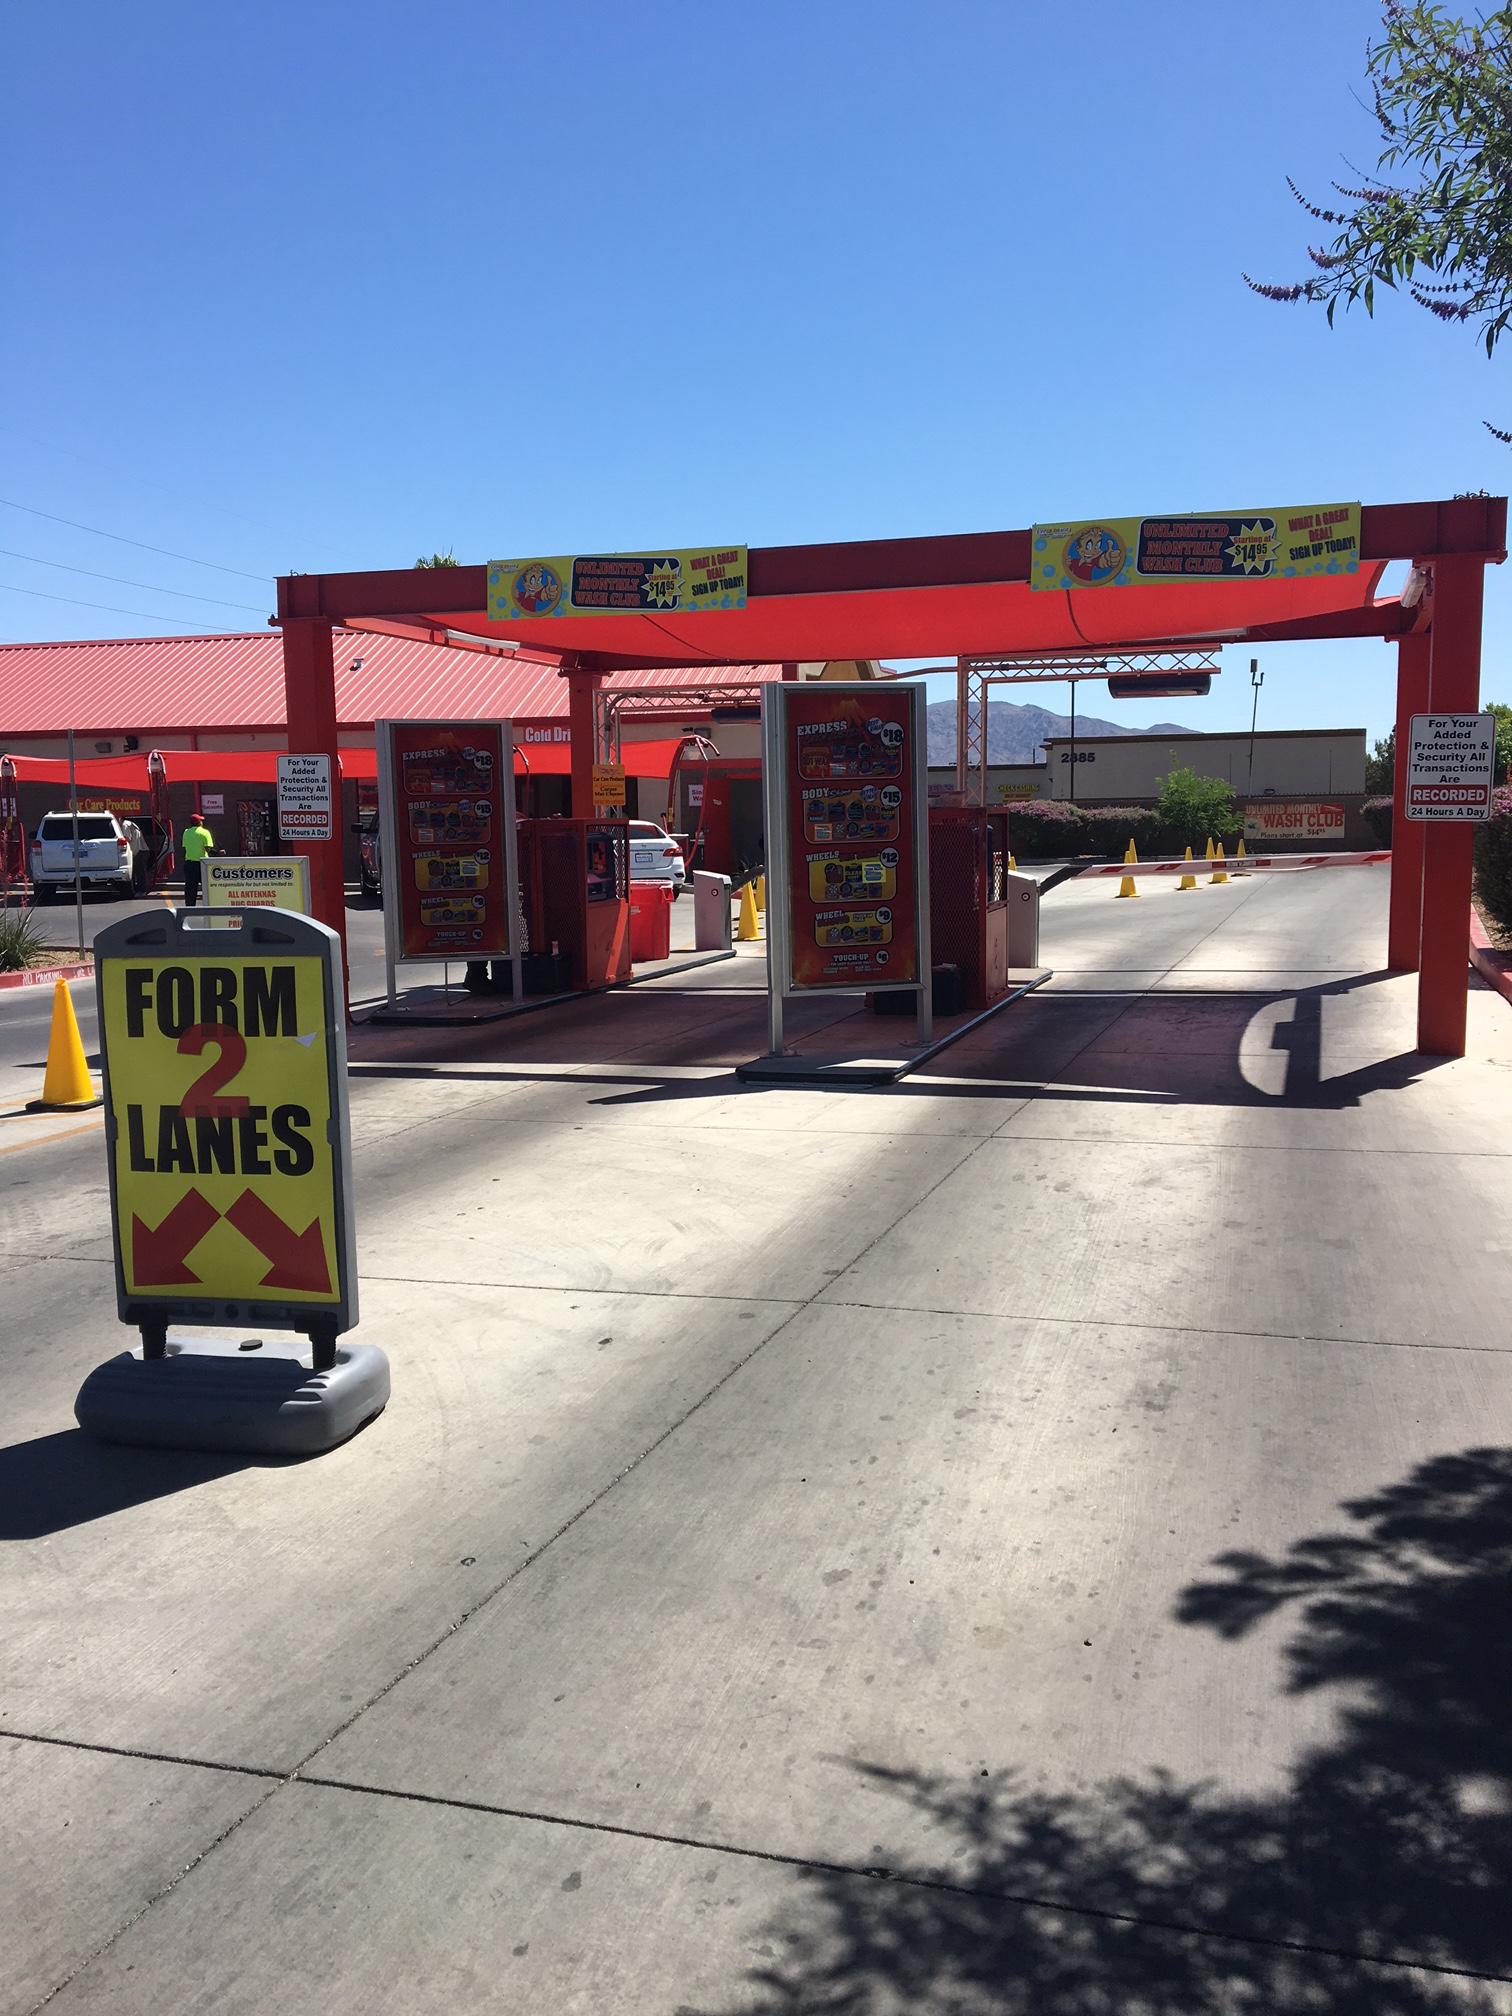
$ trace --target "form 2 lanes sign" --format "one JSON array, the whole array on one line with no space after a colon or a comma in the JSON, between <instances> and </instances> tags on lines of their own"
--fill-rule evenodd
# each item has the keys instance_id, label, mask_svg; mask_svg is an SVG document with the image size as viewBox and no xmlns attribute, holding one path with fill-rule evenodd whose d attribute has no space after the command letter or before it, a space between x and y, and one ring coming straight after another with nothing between
<instances>
[{"instance_id":1,"label":"form 2 lanes sign","mask_svg":"<svg viewBox=\"0 0 1512 2016\"><path fill-rule=\"evenodd\" d=\"M342 1331L355 1322L355 1270L352 1264L343 1034L335 990L333 936L307 918L266 910L216 913L219 928L192 928L192 911L112 927L96 941L120 1315L127 1323L170 1314L199 1323L251 1319L285 1329Z\"/></svg>"}]
</instances>

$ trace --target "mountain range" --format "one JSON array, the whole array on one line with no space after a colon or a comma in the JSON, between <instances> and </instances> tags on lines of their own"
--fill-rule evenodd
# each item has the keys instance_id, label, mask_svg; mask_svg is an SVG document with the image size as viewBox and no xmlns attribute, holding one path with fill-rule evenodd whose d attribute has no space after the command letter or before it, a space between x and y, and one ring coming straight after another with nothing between
<instances>
[{"instance_id":1,"label":"mountain range","mask_svg":"<svg viewBox=\"0 0 1512 2016\"><path fill-rule=\"evenodd\" d=\"M987 710L987 752L990 765L1042 762L1045 739L1070 735L1071 718L1030 703L990 701ZM940 700L928 705L928 764L934 767L954 765L956 757L956 701ZM1159 722L1141 728L1078 713L1075 725L1078 735L1105 736L1158 733L1184 734L1193 732L1177 723Z\"/></svg>"}]
</instances>

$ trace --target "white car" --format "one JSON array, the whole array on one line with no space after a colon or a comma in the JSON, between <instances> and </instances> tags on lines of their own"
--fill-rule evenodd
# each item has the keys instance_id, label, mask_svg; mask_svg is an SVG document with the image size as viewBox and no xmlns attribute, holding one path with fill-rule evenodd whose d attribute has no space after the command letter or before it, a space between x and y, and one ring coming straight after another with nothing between
<instances>
[{"instance_id":1,"label":"white car","mask_svg":"<svg viewBox=\"0 0 1512 2016\"><path fill-rule=\"evenodd\" d=\"M674 896L680 893L686 877L686 870L681 850L671 836L655 822L633 820L629 822L630 878L632 882L655 883L671 887Z\"/></svg>"},{"instance_id":2,"label":"white car","mask_svg":"<svg viewBox=\"0 0 1512 2016\"><path fill-rule=\"evenodd\" d=\"M77 815L78 847L78 880L84 888L104 888L120 895L140 894L146 889L150 862L146 840L136 823L107 812L82 812ZM43 816L30 852L30 874L37 902L48 903L75 886L74 816L68 812L50 812Z\"/></svg>"}]
</instances>

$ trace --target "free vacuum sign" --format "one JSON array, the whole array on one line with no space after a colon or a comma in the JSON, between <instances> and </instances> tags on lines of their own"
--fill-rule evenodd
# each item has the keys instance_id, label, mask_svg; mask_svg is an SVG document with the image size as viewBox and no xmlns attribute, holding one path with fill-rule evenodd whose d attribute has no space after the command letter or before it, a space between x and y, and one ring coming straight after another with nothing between
<instances>
[{"instance_id":1,"label":"free vacuum sign","mask_svg":"<svg viewBox=\"0 0 1512 2016\"><path fill-rule=\"evenodd\" d=\"M1495 717L1489 714L1417 714L1411 717L1403 809L1408 820L1423 822L1443 820L1483 821L1491 817L1495 747Z\"/></svg>"}]
</instances>

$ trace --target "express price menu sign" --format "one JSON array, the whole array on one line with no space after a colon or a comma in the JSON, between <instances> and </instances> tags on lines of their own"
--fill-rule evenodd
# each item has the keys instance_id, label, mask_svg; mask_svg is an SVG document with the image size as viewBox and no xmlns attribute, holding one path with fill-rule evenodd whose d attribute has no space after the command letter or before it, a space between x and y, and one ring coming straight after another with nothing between
<instances>
[{"instance_id":1,"label":"express price menu sign","mask_svg":"<svg viewBox=\"0 0 1512 2016\"><path fill-rule=\"evenodd\" d=\"M389 722L384 724L384 806L381 830L386 901L399 960L491 959L509 953L511 913L506 821L513 818L512 743L502 723Z\"/></svg>"},{"instance_id":2,"label":"express price menu sign","mask_svg":"<svg viewBox=\"0 0 1512 2016\"><path fill-rule=\"evenodd\" d=\"M907 688L836 692L819 684L784 690L783 757L786 775L789 990L912 987L920 982L920 872L916 855L914 803L919 753L914 743L914 694Z\"/></svg>"}]
</instances>

